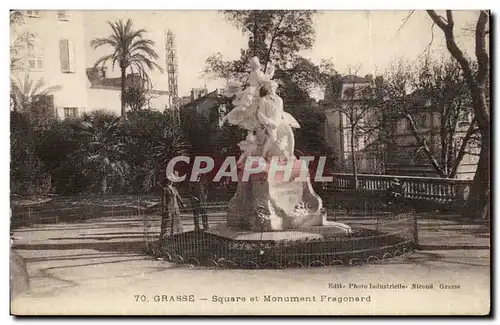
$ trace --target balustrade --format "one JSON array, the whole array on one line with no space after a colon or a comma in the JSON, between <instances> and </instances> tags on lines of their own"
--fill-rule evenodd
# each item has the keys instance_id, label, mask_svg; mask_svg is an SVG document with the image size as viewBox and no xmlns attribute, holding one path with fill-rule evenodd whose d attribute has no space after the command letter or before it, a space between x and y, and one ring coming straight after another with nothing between
<instances>
[{"instance_id":1,"label":"balustrade","mask_svg":"<svg viewBox=\"0 0 500 325\"><path fill-rule=\"evenodd\" d=\"M404 198L411 200L423 200L431 201L442 204L458 204L463 203L466 199L466 189L472 185L472 180L466 180L439 178L406 176L384 175L357 174L358 182L358 190L376 194L385 192L394 178L398 178L404 189ZM333 181L324 184L324 190L332 192L344 192L354 189L354 178L352 174L337 173L332 175Z\"/></svg>"}]
</instances>

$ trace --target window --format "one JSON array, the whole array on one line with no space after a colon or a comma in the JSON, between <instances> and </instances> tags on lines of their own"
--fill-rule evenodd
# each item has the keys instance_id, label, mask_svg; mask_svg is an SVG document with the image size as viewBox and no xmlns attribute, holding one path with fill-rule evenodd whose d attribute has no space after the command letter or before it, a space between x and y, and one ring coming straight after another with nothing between
<instances>
[{"instance_id":1,"label":"window","mask_svg":"<svg viewBox=\"0 0 500 325\"><path fill-rule=\"evenodd\" d=\"M31 71L43 71L44 67L44 51L40 39L36 39L36 42L34 47L29 49L28 52L28 69Z\"/></svg>"},{"instance_id":2,"label":"window","mask_svg":"<svg viewBox=\"0 0 500 325\"><path fill-rule=\"evenodd\" d=\"M351 142L351 138L352 138L351 134L351 130L350 129L346 129L344 130L345 134L345 139L344 143L347 153L350 153L352 149Z\"/></svg>"},{"instance_id":3,"label":"window","mask_svg":"<svg viewBox=\"0 0 500 325\"><path fill-rule=\"evenodd\" d=\"M472 116L471 112L461 112L458 118L458 123L460 127L468 126L471 121L472 123Z\"/></svg>"},{"instance_id":4,"label":"window","mask_svg":"<svg viewBox=\"0 0 500 325\"><path fill-rule=\"evenodd\" d=\"M73 118L78 116L78 108L76 107L65 107L64 110L64 117L67 118Z\"/></svg>"},{"instance_id":5,"label":"window","mask_svg":"<svg viewBox=\"0 0 500 325\"><path fill-rule=\"evenodd\" d=\"M66 39L64 39L60 41L60 51L61 71L64 73L73 73L75 72L74 65L74 47L73 42L70 41Z\"/></svg>"},{"instance_id":6,"label":"window","mask_svg":"<svg viewBox=\"0 0 500 325\"><path fill-rule=\"evenodd\" d=\"M344 90L344 99L347 100L352 100L354 98L355 94L355 90L351 87L352 88L348 88Z\"/></svg>"},{"instance_id":7,"label":"window","mask_svg":"<svg viewBox=\"0 0 500 325\"><path fill-rule=\"evenodd\" d=\"M33 18L39 18L40 16L40 11L38 10L27 10L27 16Z\"/></svg>"},{"instance_id":8,"label":"window","mask_svg":"<svg viewBox=\"0 0 500 325\"><path fill-rule=\"evenodd\" d=\"M59 20L62 21L66 21L70 20L68 18L68 14L67 10L59 10L58 12L57 10L57 15Z\"/></svg>"}]
</instances>

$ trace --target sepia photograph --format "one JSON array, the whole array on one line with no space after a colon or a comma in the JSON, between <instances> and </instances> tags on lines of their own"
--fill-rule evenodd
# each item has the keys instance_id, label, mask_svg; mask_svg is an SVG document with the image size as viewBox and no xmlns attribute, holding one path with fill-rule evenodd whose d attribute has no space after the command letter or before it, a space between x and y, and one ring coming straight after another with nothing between
<instances>
[{"instance_id":1,"label":"sepia photograph","mask_svg":"<svg viewBox=\"0 0 500 325\"><path fill-rule=\"evenodd\" d=\"M349 316L488 316L491 312L491 70L491 12L487 10L99 10L10 9L10 19L10 220L10 315L15 316L272 316L298 315Z\"/></svg>"}]
</instances>

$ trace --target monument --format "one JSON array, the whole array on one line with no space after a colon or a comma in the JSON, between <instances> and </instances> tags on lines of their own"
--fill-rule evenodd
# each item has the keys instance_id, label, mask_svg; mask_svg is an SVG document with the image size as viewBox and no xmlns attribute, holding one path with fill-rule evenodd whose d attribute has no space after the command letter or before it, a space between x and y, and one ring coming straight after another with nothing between
<instances>
[{"instance_id":1,"label":"monument","mask_svg":"<svg viewBox=\"0 0 500 325\"><path fill-rule=\"evenodd\" d=\"M238 144L243 152L238 161L239 171L239 180L236 193L230 201L226 225L215 227L210 233L226 236L235 239L242 238L246 239L267 237L271 239L278 236L267 232L280 232L280 237L285 239L316 238L322 235L349 234L351 230L350 226L340 223L327 221L322 199L314 192L306 165L294 155L295 141L293 129L301 127L292 115L284 111L282 98L276 93L278 85L272 78L274 72L264 73L256 56L249 60L250 73L248 86L244 89L240 83L229 83L224 94L229 97L236 97L233 101L235 107L224 118L229 123L248 130L247 138ZM254 168L259 164L261 172L253 173L245 179L245 169ZM264 97L259 96L262 87L267 93Z\"/></svg>"},{"instance_id":2,"label":"monument","mask_svg":"<svg viewBox=\"0 0 500 325\"><path fill-rule=\"evenodd\" d=\"M362 262L376 261L398 256L413 249L414 236L408 227L403 230L389 227L386 231L379 231L380 226L377 220L377 229L358 227L353 228L343 223L328 221L322 200L313 189L305 160L301 160L294 155L295 140L293 129L301 127L293 116L283 110L283 102L276 92L278 85L272 78L272 73L267 74L261 71L258 58L254 57L248 62L251 69L248 86L244 88L240 83L229 83L225 95L234 98L235 107L224 117L227 122L247 130L247 137L238 144L242 152L238 160L238 183L236 192L229 202L226 221L203 231L196 230L165 237L160 242L162 251L169 261L214 267L270 268L339 265L352 265ZM402 217L403 222L411 223L411 217ZM260 97L261 88L265 88L267 95Z\"/></svg>"}]
</instances>

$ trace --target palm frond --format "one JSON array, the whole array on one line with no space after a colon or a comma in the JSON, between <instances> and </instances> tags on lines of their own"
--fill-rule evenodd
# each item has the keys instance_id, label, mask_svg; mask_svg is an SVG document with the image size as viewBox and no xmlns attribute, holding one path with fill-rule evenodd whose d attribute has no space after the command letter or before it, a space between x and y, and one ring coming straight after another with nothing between
<instances>
[{"instance_id":1,"label":"palm frond","mask_svg":"<svg viewBox=\"0 0 500 325\"><path fill-rule=\"evenodd\" d=\"M124 28L123 27L124 35L131 34L131 32L133 24L131 19L129 17L126 22L126 24Z\"/></svg>"},{"instance_id":2,"label":"palm frond","mask_svg":"<svg viewBox=\"0 0 500 325\"><path fill-rule=\"evenodd\" d=\"M119 24L119 22L114 22L108 21L107 23L111 28L113 32L112 36L116 36L117 46L120 45L121 35Z\"/></svg>"},{"instance_id":3,"label":"palm frond","mask_svg":"<svg viewBox=\"0 0 500 325\"><path fill-rule=\"evenodd\" d=\"M117 42L113 39L109 37L105 38L95 38L91 40L90 44L92 48L96 49L102 46L108 45L112 47L116 47L118 46Z\"/></svg>"},{"instance_id":4,"label":"palm frond","mask_svg":"<svg viewBox=\"0 0 500 325\"><path fill-rule=\"evenodd\" d=\"M31 90L31 96L29 97L34 97L35 95L39 93L39 92L45 85L45 80L44 82L43 78L39 78L41 79L38 79Z\"/></svg>"},{"instance_id":5,"label":"palm frond","mask_svg":"<svg viewBox=\"0 0 500 325\"><path fill-rule=\"evenodd\" d=\"M154 48L156 43L152 40L148 39L140 39L138 40L137 40L131 44L130 49L133 50L136 48L141 47L146 47L151 49Z\"/></svg>"},{"instance_id":6,"label":"palm frond","mask_svg":"<svg viewBox=\"0 0 500 325\"><path fill-rule=\"evenodd\" d=\"M94 63L94 69L99 67L100 65L105 66L108 61L113 60L113 62L112 66L114 67L114 59L117 57L113 54L109 54L101 57Z\"/></svg>"},{"instance_id":7,"label":"palm frond","mask_svg":"<svg viewBox=\"0 0 500 325\"><path fill-rule=\"evenodd\" d=\"M163 72L163 68L154 61L148 58L141 54L134 54L130 61L133 62L137 63L141 63L141 64L142 68L144 66L142 64L146 64L147 68L151 70L157 69L161 72Z\"/></svg>"},{"instance_id":8,"label":"palm frond","mask_svg":"<svg viewBox=\"0 0 500 325\"><path fill-rule=\"evenodd\" d=\"M139 54L144 56L145 53L149 58L149 59L153 59L155 60L159 58L158 54L152 49L148 47L144 46L140 46L135 48L130 52L132 57L133 56Z\"/></svg>"}]
</instances>

